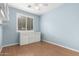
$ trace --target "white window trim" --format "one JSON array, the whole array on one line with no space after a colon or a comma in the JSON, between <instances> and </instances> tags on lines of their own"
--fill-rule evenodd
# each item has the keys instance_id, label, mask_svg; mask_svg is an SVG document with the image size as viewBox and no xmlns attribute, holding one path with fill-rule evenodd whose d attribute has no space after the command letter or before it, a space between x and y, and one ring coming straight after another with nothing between
<instances>
[{"instance_id":1,"label":"white window trim","mask_svg":"<svg viewBox=\"0 0 79 59\"><path fill-rule=\"evenodd\" d=\"M21 31L23 30L18 30L18 17L21 16L29 17L33 19L34 22L34 16L29 16L24 14L18 13L16 13L16 31L19 32L34 32L34 28L33 26L33 30L27 30ZM27 29L27 28L26 27L26 29Z\"/></svg>"}]
</instances>

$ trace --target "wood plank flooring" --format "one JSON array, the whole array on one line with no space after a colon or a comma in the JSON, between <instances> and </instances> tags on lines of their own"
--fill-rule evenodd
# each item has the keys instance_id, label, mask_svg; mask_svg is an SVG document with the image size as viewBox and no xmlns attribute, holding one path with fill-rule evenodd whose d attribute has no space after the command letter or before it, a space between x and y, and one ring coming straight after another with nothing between
<instances>
[{"instance_id":1,"label":"wood plank flooring","mask_svg":"<svg viewBox=\"0 0 79 59\"><path fill-rule=\"evenodd\" d=\"M17 45L6 47L3 48L1 53L0 54L2 56L79 56L79 53L77 52L72 51L58 46L44 42L38 42L36 43L30 44L21 46Z\"/></svg>"}]
</instances>

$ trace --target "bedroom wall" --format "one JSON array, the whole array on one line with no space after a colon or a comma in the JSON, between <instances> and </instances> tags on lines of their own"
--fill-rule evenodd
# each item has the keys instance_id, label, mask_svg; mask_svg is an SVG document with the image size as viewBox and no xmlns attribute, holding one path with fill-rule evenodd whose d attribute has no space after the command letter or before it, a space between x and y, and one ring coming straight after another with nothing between
<instances>
[{"instance_id":1,"label":"bedroom wall","mask_svg":"<svg viewBox=\"0 0 79 59\"><path fill-rule=\"evenodd\" d=\"M33 16L34 18L33 24L34 30L34 31L38 32L39 30L39 16L26 12L15 8L9 7L9 21L4 25L3 26L3 35L2 46L13 44L19 43L19 34L16 30L16 13L21 13L28 16Z\"/></svg>"},{"instance_id":2,"label":"bedroom wall","mask_svg":"<svg viewBox=\"0 0 79 59\"><path fill-rule=\"evenodd\" d=\"M76 3L68 3L70 4L65 4L61 6L60 7L53 10L41 16L40 23L40 29L42 33L42 40L46 40L57 43L58 44L68 47L78 50L79 50L79 4L78 3L74 4Z\"/></svg>"},{"instance_id":3,"label":"bedroom wall","mask_svg":"<svg viewBox=\"0 0 79 59\"><path fill-rule=\"evenodd\" d=\"M2 25L0 23L0 49L2 46Z\"/></svg>"}]
</instances>

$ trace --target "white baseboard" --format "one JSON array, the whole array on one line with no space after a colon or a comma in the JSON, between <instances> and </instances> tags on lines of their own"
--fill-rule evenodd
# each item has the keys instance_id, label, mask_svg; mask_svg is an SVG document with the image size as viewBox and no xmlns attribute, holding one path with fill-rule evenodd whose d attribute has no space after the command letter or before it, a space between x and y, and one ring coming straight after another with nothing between
<instances>
[{"instance_id":1,"label":"white baseboard","mask_svg":"<svg viewBox=\"0 0 79 59\"><path fill-rule=\"evenodd\" d=\"M47 40L42 40L45 42L56 45L67 49L77 52L79 52L79 50L78 50L68 47L55 43Z\"/></svg>"},{"instance_id":2,"label":"white baseboard","mask_svg":"<svg viewBox=\"0 0 79 59\"><path fill-rule=\"evenodd\" d=\"M2 48L5 47L11 46L19 44L20 43L12 43L14 44L9 44L2 46Z\"/></svg>"},{"instance_id":3,"label":"white baseboard","mask_svg":"<svg viewBox=\"0 0 79 59\"><path fill-rule=\"evenodd\" d=\"M0 48L0 52L1 52L3 47L6 47L16 45L20 43L14 43L12 44L5 45Z\"/></svg>"},{"instance_id":4,"label":"white baseboard","mask_svg":"<svg viewBox=\"0 0 79 59\"><path fill-rule=\"evenodd\" d=\"M77 52L79 52L79 50L74 49L69 47L58 44L47 40L42 40L45 42L56 45L67 49ZM3 45L1 49L0 47L0 53L3 47L11 46L19 44L20 43L12 43L14 44L9 44L4 46Z\"/></svg>"}]
</instances>

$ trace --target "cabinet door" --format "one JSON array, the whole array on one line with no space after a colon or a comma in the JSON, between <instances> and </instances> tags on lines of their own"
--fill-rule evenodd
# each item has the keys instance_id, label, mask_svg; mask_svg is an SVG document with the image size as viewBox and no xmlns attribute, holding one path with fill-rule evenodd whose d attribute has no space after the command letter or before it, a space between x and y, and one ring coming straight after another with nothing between
<instances>
[{"instance_id":1,"label":"cabinet door","mask_svg":"<svg viewBox=\"0 0 79 59\"><path fill-rule=\"evenodd\" d=\"M29 35L29 40L28 38L29 42L28 40L29 43L34 43L35 41L34 37L34 33L33 32L29 32L28 37Z\"/></svg>"},{"instance_id":2,"label":"cabinet door","mask_svg":"<svg viewBox=\"0 0 79 59\"><path fill-rule=\"evenodd\" d=\"M35 36L34 40L35 38L35 42L41 41L40 40L40 32L35 32L34 38Z\"/></svg>"},{"instance_id":3,"label":"cabinet door","mask_svg":"<svg viewBox=\"0 0 79 59\"><path fill-rule=\"evenodd\" d=\"M29 38L27 34L23 33L21 33L20 36L20 45L23 45L28 44L28 40Z\"/></svg>"},{"instance_id":4,"label":"cabinet door","mask_svg":"<svg viewBox=\"0 0 79 59\"><path fill-rule=\"evenodd\" d=\"M40 33L38 32L31 32L29 35L29 43L32 43L40 41Z\"/></svg>"}]
</instances>

